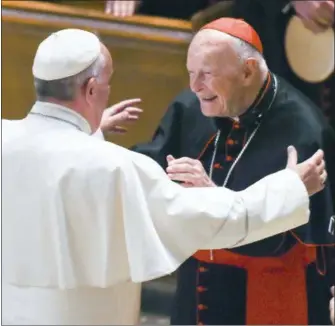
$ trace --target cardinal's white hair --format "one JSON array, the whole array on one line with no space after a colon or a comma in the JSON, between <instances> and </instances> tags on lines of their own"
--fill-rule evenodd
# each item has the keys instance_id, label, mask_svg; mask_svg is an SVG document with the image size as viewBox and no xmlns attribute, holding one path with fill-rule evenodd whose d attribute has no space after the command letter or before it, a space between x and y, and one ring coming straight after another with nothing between
<instances>
[{"instance_id":1,"label":"cardinal's white hair","mask_svg":"<svg viewBox=\"0 0 335 326\"><path fill-rule=\"evenodd\" d=\"M243 62L249 58L253 58L256 59L263 74L268 72L268 67L266 62L262 54L255 48L248 43L238 38L228 35L226 36L231 39L234 48L238 56L242 62Z\"/></svg>"}]
</instances>

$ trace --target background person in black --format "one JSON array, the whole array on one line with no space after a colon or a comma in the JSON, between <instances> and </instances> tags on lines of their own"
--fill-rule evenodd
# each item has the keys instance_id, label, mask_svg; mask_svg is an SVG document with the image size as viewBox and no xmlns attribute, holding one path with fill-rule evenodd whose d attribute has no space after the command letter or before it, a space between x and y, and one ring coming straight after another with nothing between
<instances>
[{"instance_id":1,"label":"background person in black","mask_svg":"<svg viewBox=\"0 0 335 326\"><path fill-rule=\"evenodd\" d=\"M108 0L106 3L106 12L114 15L123 17L130 16L137 14L170 18L178 19L189 20L193 14L200 10L202 10L215 3L220 0L113 0Z\"/></svg>"},{"instance_id":2,"label":"background person in black","mask_svg":"<svg viewBox=\"0 0 335 326\"><path fill-rule=\"evenodd\" d=\"M213 181L218 185L224 184L230 189L241 190L267 174L281 169L285 163L285 148L291 143L297 147L302 161L319 147L324 149L329 171L329 180L324 191L311 200L311 218L309 224L299 229L246 246L229 251L199 252L182 266L178 272L177 289L171 321L175 324L330 324L328 308L330 297L331 272L326 248L335 245L329 230L330 217L334 215L335 171L335 136L318 108L303 95L279 77L269 72L261 54L261 45L253 31L253 40L248 39L254 47L238 40L233 47L214 53L209 51L208 40L219 48L222 40L210 39L207 34L192 58L198 63L189 68L191 75L191 89L198 94L186 90L176 98L167 111L151 143L134 146L133 150L149 155L163 166L167 167L167 155L173 155L169 159L171 168L174 158L188 157L188 171L168 171L172 178L192 185L192 180L185 180L185 174L192 174L197 181L196 186L201 186L195 170L203 176L208 175L212 165ZM253 82L251 88L242 88L242 75ZM272 265L279 261L288 267L288 274L282 274L283 270ZM306 262L305 268L291 266L290 261ZM246 259L262 269L245 271L249 268ZM253 137L242 156L237 159L250 136ZM201 171L197 162L197 168L193 169L198 158L206 171ZM241 100L246 93L255 95L245 102ZM271 256L268 267L259 265ZM259 68L265 64L266 74L261 75ZM267 267L273 271L272 280L266 272ZM227 179L228 171L236 161L237 163ZM232 69L228 69L230 65L240 71L240 76ZM220 135L215 146L214 141L219 129ZM173 173L182 173L183 177L173 177ZM209 73L213 78L211 82L206 81ZM247 277L253 276L253 282L247 282ZM239 29L235 26L228 31L235 31ZM196 81L194 75L203 77ZM212 58L204 57L205 52ZM260 83L259 75L264 77ZM238 263L232 265L231 259ZM237 115L239 120L232 121ZM237 51L228 53L228 49ZM256 275L264 277L257 279ZM214 150L216 154L213 161Z\"/></svg>"}]
</instances>

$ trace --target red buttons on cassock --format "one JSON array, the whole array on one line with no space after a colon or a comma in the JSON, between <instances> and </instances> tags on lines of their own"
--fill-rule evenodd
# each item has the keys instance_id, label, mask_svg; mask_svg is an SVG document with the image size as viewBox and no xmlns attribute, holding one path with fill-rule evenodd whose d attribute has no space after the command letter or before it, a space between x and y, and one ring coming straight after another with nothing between
<instances>
[{"instance_id":1,"label":"red buttons on cassock","mask_svg":"<svg viewBox=\"0 0 335 326\"><path fill-rule=\"evenodd\" d=\"M198 286L197 289L197 291L201 293L207 291L207 288L206 288L202 286Z\"/></svg>"},{"instance_id":2,"label":"red buttons on cassock","mask_svg":"<svg viewBox=\"0 0 335 326\"><path fill-rule=\"evenodd\" d=\"M198 306L198 310L203 311L201 310L206 310L207 308L208 307L202 304L199 304Z\"/></svg>"},{"instance_id":3,"label":"red buttons on cassock","mask_svg":"<svg viewBox=\"0 0 335 326\"><path fill-rule=\"evenodd\" d=\"M229 138L228 140L227 138L226 144L229 145L233 145L234 144L234 140Z\"/></svg>"}]
</instances>

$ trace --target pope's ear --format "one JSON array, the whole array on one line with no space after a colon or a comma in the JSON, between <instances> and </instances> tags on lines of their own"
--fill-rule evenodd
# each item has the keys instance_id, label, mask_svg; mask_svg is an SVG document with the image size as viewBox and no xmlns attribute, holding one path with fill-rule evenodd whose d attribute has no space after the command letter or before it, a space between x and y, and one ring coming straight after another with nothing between
<instances>
[{"instance_id":1,"label":"pope's ear","mask_svg":"<svg viewBox=\"0 0 335 326\"><path fill-rule=\"evenodd\" d=\"M94 77L90 77L92 78L89 78L85 84L85 90L86 96L90 96L94 95L95 90L97 83L97 79Z\"/></svg>"}]
</instances>

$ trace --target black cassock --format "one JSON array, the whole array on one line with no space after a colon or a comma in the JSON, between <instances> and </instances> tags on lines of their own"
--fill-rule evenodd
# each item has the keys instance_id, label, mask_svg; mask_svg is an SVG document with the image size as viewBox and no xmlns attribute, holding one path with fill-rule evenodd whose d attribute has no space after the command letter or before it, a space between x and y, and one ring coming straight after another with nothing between
<instances>
[{"instance_id":1,"label":"black cassock","mask_svg":"<svg viewBox=\"0 0 335 326\"><path fill-rule=\"evenodd\" d=\"M333 235L335 224L332 220L335 207L335 136L319 109L307 98L282 79L274 75L270 75L254 103L240 119L238 123L226 118L209 119L202 115L197 98L190 90L186 90L177 96L168 109L150 143L136 145L131 149L152 157L165 169L167 155L171 154L177 158L185 156L200 159L208 173L211 169L214 182L220 186L224 184L229 188L237 191L242 190L269 174L285 168L287 160L287 146L294 145L298 151L300 161L307 159L319 148L324 149L328 173L328 179L325 189L311 198L310 208L311 214L309 223L299 228L249 245L227 250L201 250L183 264L177 274L177 287L171 319L171 324L330 324L329 313L330 286L335 280L335 272L332 268L330 253L335 243Z\"/></svg>"}]
</instances>

